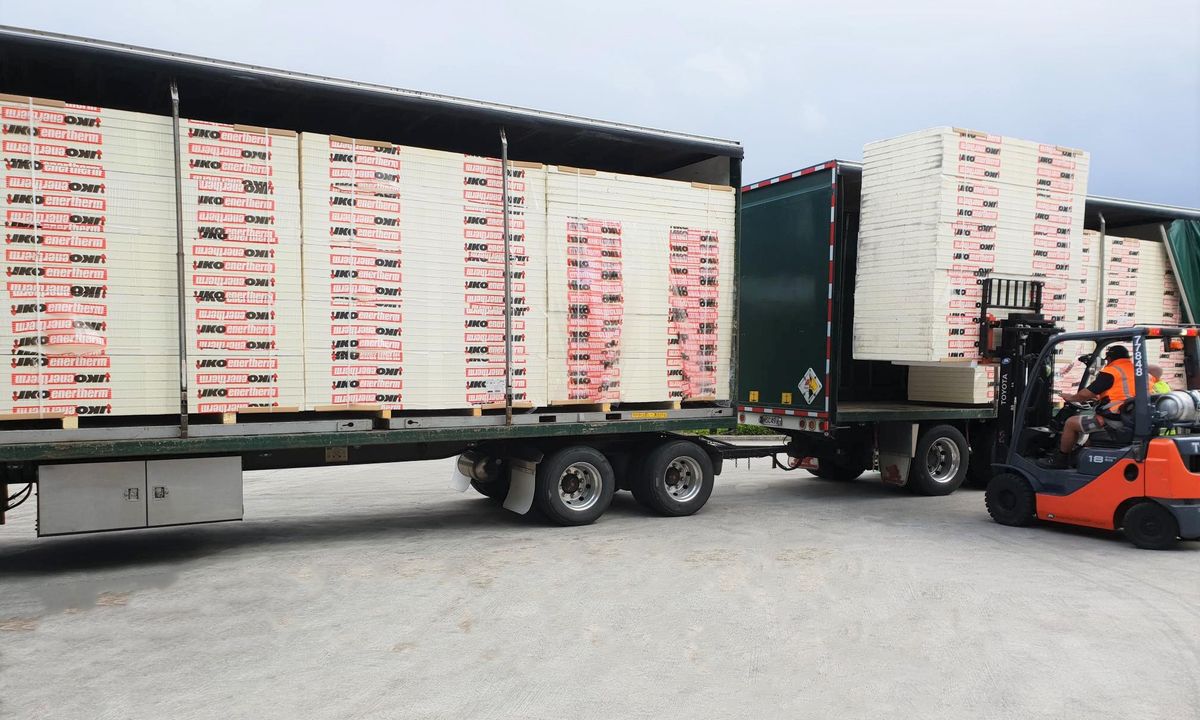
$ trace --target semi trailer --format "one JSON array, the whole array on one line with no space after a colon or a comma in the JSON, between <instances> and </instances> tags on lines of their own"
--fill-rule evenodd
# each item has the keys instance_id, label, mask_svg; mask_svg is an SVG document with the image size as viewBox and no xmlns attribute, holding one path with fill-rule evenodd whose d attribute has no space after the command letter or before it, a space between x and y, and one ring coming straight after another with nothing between
<instances>
[{"instance_id":1,"label":"semi trailer","mask_svg":"<svg viewBox=\"0 0 1200 720\"><path fill-rule=\"evenodd\" d=\"M180 413L172 415L7 414L0 425L0 522L19 505L36 497L38 535L46 536L242 519L243 472L256 469L338 465L458 457L453 482L501 500L506 508L523 513L536 507L551 521L568 526L592 522L606 510L616 490L629 490L649 509L663 515L690 515L705 504L724 459L768 452L705 439L684 431L729 429L737 423L732 405L733 348L721 347L724 357L707 359L714 368L729 362L729 388L719 388L714 399L533 405L514 402L513 335L506 326L502 403L444 411L383 409L351 403L315 411L277 407L268 412L195 413L189 410L185 368L180 370ZM179 115L258 128L287 128L337 137L369 138L421 148L588 170L678 181L738 194L743 148L736 142L232 63L14 28L0 28L0 91L15 96L67 99L68 103L173 117L178 169ZM512 323L514 283L506 264L502 315ZM505 263L514 258L507 246L510 193L504 190ZM6 235L36 236L37 228L6 228ZM185 307L182 259L179 274L179 308ZM13 122L15 132L37 135Z\"/></svg>"},{"instance_id":2,"label":"semi trailer","mask_svg":"<svg viewBox=\"0 0 1200 720\"><path fill-rule=\"evenodd\" d=\"M1019 281L979 279L985 288L973 334L984 361L998 367L995 396L991 404L950 404L908 401L908 367L888 362L855 359L852 340L858 225L863 167L860 163L832 160L742 187L742 229L739 274L740 321L737 404L739 422L774 428L790 437L789 454L818 476L848 481L877 466L884 482L905 486L918 494L946 495L967 481L983 487L991 476L997 437L1012 427L1016 388L1036 351L1016 342L1019 335L1042 330L1040 284L1036 278ZM1200 210L1101 197L1087 197L1084 227L1097 232L1164 242L1177 262L1187 263ZM1185 299L1196 287L1194 275L1176 268ZM1013 318L1007 327L994 316L1006 314Z\"/></svg>"}]
</instances>

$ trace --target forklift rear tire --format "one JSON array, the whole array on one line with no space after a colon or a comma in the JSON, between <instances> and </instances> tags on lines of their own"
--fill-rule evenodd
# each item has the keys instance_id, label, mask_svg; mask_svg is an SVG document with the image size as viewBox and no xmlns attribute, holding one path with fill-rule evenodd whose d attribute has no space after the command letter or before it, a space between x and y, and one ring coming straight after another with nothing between
<instances>
[{"instance_id":1,"label":"forklift rear tire","mask_svg":"<svg viewBox=\"0 0 1200 720\"><path fill-rule=\"evenodd\" d=\"M1172 549L1178 542L1179 530L1177 521L1169 510L1153 500L1147 500L1134 505L1125 513L1122 524L1125 536L1136 546L1143 549L1158 550Z\"/></svg>"},{"instance_id":2,"label":"forklift rear tire","mask_svg":"<svg viewBox=\"0 0 1200 720\"><path fill-rule=\"evenodd\" d=\"M1002 472L993 476L985 491L985 506L992 519L999 524L1018 527L1031 525L1036 520L1036 494L1027 480L1019 475L1011 472Z\"/></svg>"},{"instance_id":3,"label":"forklift rear tire","mask_svg":"<svg viewBox=\"0 0 1200 720\"><path fill-rule=\"evenodd\" d=\"M912 492L923 495L938 496L951 494L962 485L968 471L969 451L967 443L959 429L949 425L936 425L926 429L918 440L915 456L910 467L907 485Z\"/></svg>"},{"instance_id":4,"label":"forklift rear tire","mask_svg":"<svg viewBox=\"0 0 1200 720\"><path fill-rule=\"evenodd\" d=\"M678 440L668 442L653 449L632 475L631 490L636 500L644 507L663 516L678 517L694 514L706 504L712 492L715 480L712 460L704 450L693 442Z\"/></svg>"}]
</instances>

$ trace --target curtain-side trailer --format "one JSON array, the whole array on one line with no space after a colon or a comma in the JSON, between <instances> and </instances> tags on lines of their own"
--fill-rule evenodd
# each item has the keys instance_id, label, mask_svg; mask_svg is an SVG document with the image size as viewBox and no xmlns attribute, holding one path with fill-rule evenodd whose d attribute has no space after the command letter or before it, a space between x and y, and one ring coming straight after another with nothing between
<instances>
[{"instance_id":1,"label":"curtain-side trailer","mask_svg":"<svg viewBox=\"0 0 1200 720\"><path fill-rule=\"evenodd\" d=\"M689 515L705 504L728 447L679 432L731 428L737 420L730 400L712 402L513 408L512 404L480 413L394 412L306 412L247 415L231 425L191 415L85 419L73 427L59 421L7 419L0 431L0 518L36 493L39 536L242 519L242 473L246 470L459 457L456 478L521 513L535 506L557 524L590 523L604 512L617 489L630 489L646 507L665 515ZM0 28L0 91L168 116L182 108L200 119L365 138L467 154L501 157L503 135L513 159L724 186L737 195L743 149L736 142L290 72L14 28Z\"/></svg>"},{"instance_id":2,"label":"curtain-side trailer","mask_svg":"<svg viewBox=\"0 0 1200 720\"><path fill-rule=\"evenodd\" d=\"M886 362L856 360L851 347L862 164L834 160L742 187L742 234L738 284L740 289L739 362L737 405L740 422L774 428L791 437L789 453L817 475L832 479L853 479L877 465L885 482L903 485L920 494L946 495L966 481L983 486L991 474L992 452L999 427L998 408L1005 395L999 391L993 405L948 405L908 401L906 367ZM1098 232L1167 242L1167 228L1175 221L1200 221L1200 210L1100 197L1087 197L1084 227ZM1189 275L1177 273L1187 292Z\"/></svg>"}]
</instances>

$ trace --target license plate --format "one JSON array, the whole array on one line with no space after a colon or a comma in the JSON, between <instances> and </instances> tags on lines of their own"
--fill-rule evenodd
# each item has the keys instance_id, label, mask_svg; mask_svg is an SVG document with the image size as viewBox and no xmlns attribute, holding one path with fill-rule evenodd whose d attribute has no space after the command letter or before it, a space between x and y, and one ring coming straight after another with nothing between
<instances>
[{"instance_id":1,"label":"license plate","mask_svg":"<svg viewBox=\"0 0 1200 720\"><path fill-rule=\"evenodd\" d=\"M781 416L771 415L760 415L759 419L759 423L764 426L781 427L783 426L783 419Z\"/></svg>"}]
</instances>

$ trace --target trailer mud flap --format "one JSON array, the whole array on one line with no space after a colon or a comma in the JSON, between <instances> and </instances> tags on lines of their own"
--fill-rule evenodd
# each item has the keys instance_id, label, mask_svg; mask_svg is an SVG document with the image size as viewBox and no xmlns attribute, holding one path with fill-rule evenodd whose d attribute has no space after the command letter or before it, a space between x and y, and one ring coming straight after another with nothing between
<instances>
[{"instance_id":1,"label":"trailer mud flap","mask_svg":"<svg viewBox=\"0 0 1200 720\"><path fill-rule=\"evenodd\" d=\"M503 504L504 508L522 515L528 513L532 506L536 482L536 463L510 457L510 484L509 491Z\"/></svg>"},{"instance_id":2,"label":"trailer mud flap","mask_svg":"<svg viewBox=\"0 0 1200 720\"><path fill-rule=\"evenodd\" d=\"M456 461L449 484L451 489L460 492L465 492L470 486L471 478L461 472Z\"/></svg>"},{"instance_id":3,"label":"trailer mud flap","mask_svg":"<svg viewBox=\"0 0 1200 720\"><path fill-rule=\"evenodd\" d=\"M899 486L906 484L911 463L916 451L919 427L916 423L906 422L885 422L877 424L877 438L878 460L882 481Z\"/></svg>"}]
</instances>

